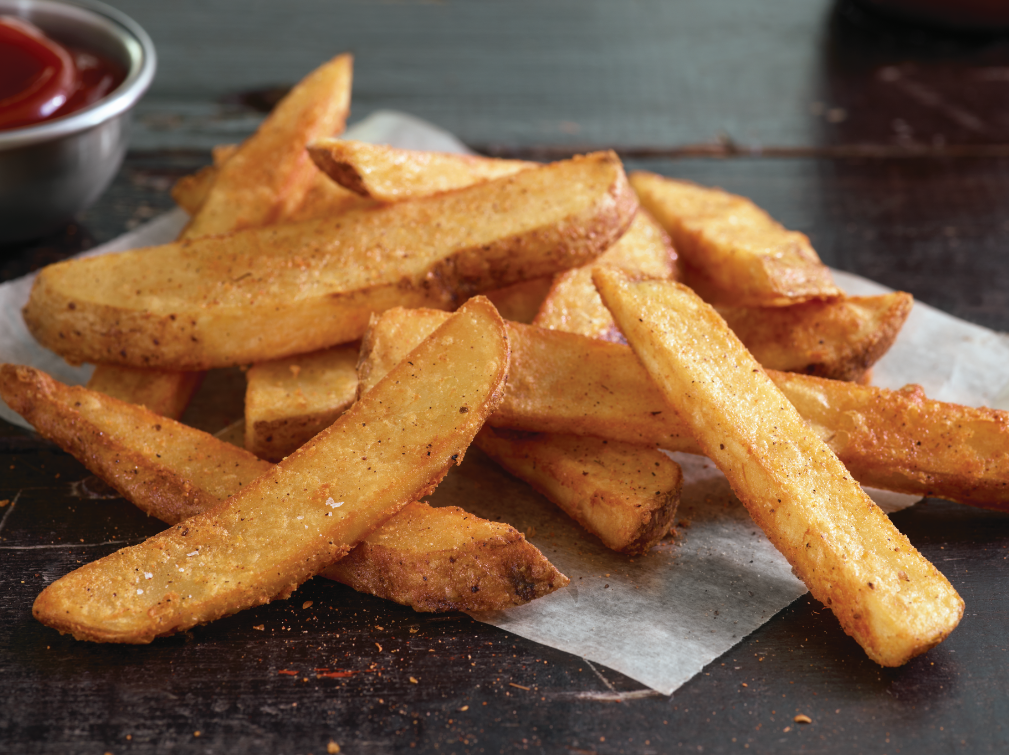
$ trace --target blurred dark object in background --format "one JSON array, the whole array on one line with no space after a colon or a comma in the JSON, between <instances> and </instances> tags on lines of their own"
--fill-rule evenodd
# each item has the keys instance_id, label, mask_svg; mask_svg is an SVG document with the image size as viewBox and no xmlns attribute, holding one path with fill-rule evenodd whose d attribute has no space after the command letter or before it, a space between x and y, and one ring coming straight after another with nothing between
<instances>
[{"instance_id":1,"label":"blurred dark object in background","mask_svg":"<svg viewBox=\"0 0 1009 755\"><path fill-rule=\"evenodd\" d=\"M822 59L817 87L821 144L879 150L901 150L908 153L955 154L1004 154L1009 144L1009 33L992 31L982 33L938 28L896 19L867 7L870 0L838 0L827 17L821 49ZM892 0L910 4L911 0Z\"/></svg>"},{"instance_id":2,"label":"blurred dark object in background","mask_svg":"<svg viewBox=\"0 0 1009 755\"><path fill-rule=\"evenodd\" d=\"M928 25L962 31L985 32L997 32L1009 29L1009 3L1004 0L857 0L858 4L900 20L905 20Z\"/></svg>"}]
</instances>

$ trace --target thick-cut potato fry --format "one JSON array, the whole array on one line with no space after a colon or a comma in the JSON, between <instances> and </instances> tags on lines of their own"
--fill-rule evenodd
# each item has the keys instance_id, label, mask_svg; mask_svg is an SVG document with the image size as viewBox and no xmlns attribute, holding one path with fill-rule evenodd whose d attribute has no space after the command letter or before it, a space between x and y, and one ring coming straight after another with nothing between
<instances>
[{"instance_id":1,"label":"thick-cut potato fry","mask_svg":"<svg viewBox=\"0 0 1009 755\"><path fill-rule=\"evenodd\" d=\"M910 294L898 292L881 296L841 298L831 301L812 301L785 307L718 307L719 311L750 351L765 368L806 373L839 380L858 381L891 346L914 303ZM591 280L591 270L596 264L617 267L632 275L656 279L676 279L675 254L664 231L641 209L630 229L618 242L592 264L559 274L532 324L542 327L623 343L623 338L600 299Z\"/></svg>"},{"instance_id":2,"label":"thick-cut potato fry","mask_svg":"<svg viewBox=\"0 0 1009 755\"><path fill-rule=\"evenodd\" d=\"M245 448L262 458L277 461L295 450L343 413L357 395L356 365L358 357L358 344L341 346L260 364L250 368L247 374ZM551 276L521 282L486 294L505 320L531 322L552 283Z\"/></svg>"},{"instance_id":3,"label":"thick-cut potato fry","mask_svg":"<svg viewBox=\"0 0 1009 755\"><path fill-rule=\"evenodd\" d=\"M897 492L932 495L976 506L1009 511L1009 413L916 399L914 394L770 370L766 373L794 403L859 482ZM697 454L702 451L627 346L565 333L508 323L512 363L504 401L487 423L491 426L525 431L588 435ZM376 318L362 345L359 380L369 382L371 364L382 364L379 375L448 317L438 310L391 310ZM914 421L904 421L908 412Z\"/></svg>"},{"instance_id":4,"label":"thick-cut potato fry","mask_svg":"<svg viewBox=\"0 0 1009 755\"><path fill-rule=\"evenodd\" d=\"M248 370L245 403L245 448L257 456L270 461L279 461L332 423L357 399L357 380L356 367L359 349L356 343L307 354L258 364Z\"/></svg>"},{"instance_id":5,"label":"thick-cut potato fry","mask_svg":"<svg viewBox=\"0 0 1009 755\"><path fill-rule=\"evenodd\" d=\"M948 581L910 543L853 480L839 460L813 432L711 306L686 287L670 281L633 282L619 270L598 268L593 275L602 297L635 352L670 403L674 405L706 455L717 464L752 517L819 601L830 607L844 628L879 665L897 666L939 643L958 625L965 604Z\"/></svg>"},{"instance_id":6,"label":"thick-cut potato fry","mask_svg":"<svg viewBox=\"0 0 1009 755\"><path fill-rule=\"evenodd\" d=\"M645 552L666 534L678 502L681 477L678 465L663 455L645 447L584 437L544 434L531 438L513 438L506 432L485 428L477 438L478 446L511 473L528 482L613 550L628 553ZM557 275L533 322L540 327L578 333L589 337L622 342L622 337L592 284L591 269L595 264L611 264L647 277L673 277L676 257L666 233L645 211L640 209L627 233L593 263ZM657 471L664 478L662 484L652 476ZM585 476L587 467L592 469L591 478Z\"/></svg>"},{"instance_id":7,"label":"thick-cut potato fry","mask_svg":"<svg viewBox=\"0 0 1009 755\"><path fill-rule=\"evenodd\" d=\"M369 210L352 211L337 218L244 231L146 249L58 263L40 271L23 315L33 336L71 361L115 362L138 366L194 370L280 358L355 340L362 335L371 313L404 304L452 308L474 293L553 273L591 261L621 236L638 207L618 159L611 151L563 161L450 193Z\"/></svg>"},{"instance_id":8,"label":"thick-cut potato fry","mask_svg":"<svg viewBox=\"0 0 1009 755\"><path fill-rule=\"evenodd\" d=\"M290 218L301 206L321 176L305 153L307 143L317 137L330 135L343 130L349 109L352 69L351 55L337 57L310 74L282 100L254 134L239 146L221 145L214 149L214 167L178 181L172 195L192 216L180 239L227 233L243 228L262 226ZM143 404L150 396L141 389L131 395L122 388L136 384L115 366L100 363L96 368L95 385L119 386L118 398ZM192 395L183 390L192 377L162 378L163 387L174 379L179 383L176 395L164 395L164 401L184 407ZM347 199L346 208L360 204L357 197L336 187L324 187L330 194L343 194Z\"/></svg>"},{"instance_id":9,"label":"thick-cut potato fry","mask_svg":"<svg viewBox=\"0 0 1009 755\"><path fill-rule=\"evenodd\" d=\"M493 611L523 604L566 586L570 581L511 525L481 519L457 507L433 508L423 503L414 502L407 505L393 519L371 533L345 557L323 571L322 575L348 585L356 590L392 600L424 612L454 611Z\"/></svg>"},{"instance_id":10,"label":"thick-cut potato fry","mask_svg":"<svg viewBox=\"0 0 1009 755\"><path fill-rule=\"evenodd\" d=\"M278 461L295 450L342 414L357 396L356 364L358 359L358 344L352 344L262 363L249 369L246 397L245 448L261 458ZM531 322L552 283L552 278L544 277L521 282L508 287L487 292L487 296L506 320Z\"/></svg>"},{"instance_id":11,"label":"thick-cut potato fry","mask_svg":"<svg viewBox=\"0 0 1009 755\"><path fill-rule=\"evenodd\" d=\"M538 166L537 163L475 156L402 149L350 140L325 138L308 145L308 152L318 168L338 184L359 195L383 202L396 202L404 199L430 195L465 187L479 182L509 175Z\"/></svg>"},{"instance_id":12,"label":"thick-cut potato fry","mask_svg":"<svg viewBox=\"0 0 1009 755\"><path fill-rule=\"evenodd\" d=\"M627 346L573 334L507 322L512 353L512 363L504 399L497 412L487 420L490 426L524 431L595 436L640 445L656 445L669 450L696 452L698 447ZM449 316L438 310L393 308L375 317L362 342L358 371L360 396L371 387L393 366Z\"/></svg>"},{"instance_id":13,"label":"thick-cut potato fry","mask_svg":"<svg viewBox=\"0 0 1009 755\"><path fill-rule=\"evenodd\" d=\"M193 216L204 203L217 174L217 167L208 164L194 173L181 177L176 181L171 190L172 199L189 215Z\"/></svg>"},{"instance_id":14,"label":"thick-cut potato fry","mask_svg":"<svg viewBox=\"0 0 1009 755\"><path fill-rule=\"evenodd\" d=\"M667 534L679 503L682 475L679 465L654 448L582 436L548 434L534 435L486 427L476 436L475 445L512 474L530 484L613 550L629 554L644 553Z\"/></svg>"},{"instance_id":15,"label":"thick-cut potato fry","mask_svg":"<svg viewBox=\"0 0 1009 755\"><path fill-rule=\"evenodd\" d=\"M32 368L8 365L0 366L0 396L31 422L41 434L57 443L148 514L172 525L212 508L271 469L272 465L241 449L198 430L155 415L141 408L80 387L69 387ZM501 610L552 592L569 582L517 531L508 525L484 520L455 507L436 509L415 501L370 533L345 558L323 571L321 575L413 607L416 611L457 610L476 611Z\"/></svg>"},{"instance_id":16,"label":"thick-cut potato fry","mask_svg":"<svg viewBox=\"0 0 1009 755\"><path fill-rule=\"evenodd\" d=\"M0 395L10 408L22 415L41 435L53 441L147 514L172 524L211 509L269 470L272 465L210 435L139 406L80 386L67 386L28 366L0 364Z\"/></svg>"},{"instance_id":17,"label":"thick-cut potato fry","mask_svg":"<svg viewBox=\"0 0 1009 755\"><path fill-rule=\"evenodd\" d=\"M673 245L685 263L684 280L712 303L734 306L782 306L812 299L835 298L843 293L833 285L829 269L823 265L804 234L788 231L747 198L646 172L635 172L630 179L643 207L651 213L672 237ZM690 276L691 268L702 274L696 279Z\"/></svg>"},{"instance_id":18,"label":"thick-cut potato fry","mask_svg":"<svg viewBox=\"0 0 1009 755\"><path fill-rule=\"evenodd\" d=\"M316 171L308 188L298 205L285 209L285 214L276 218L276 222L291 222L328 217L353 209L374 206L377 202L362 197L338 185L320 171ZM238 145L219 145L213 149L214 165L205 167L193 174L180 178L174 185L171 194L176 203L190 215L194 215L205 201L216 178L220 165L238 149Z\"/></svg>"},{"instance_id":19,"label":"thick-cut potato fry","mask_svg":"<svg viewBox=\"0 0 1009 755\"><path fill-rule=\"evenodd\" d=\"M312 182L297 207L291 209L279 222L300 222L308 220L331 218L351 210L378 206L375 201L361 197L337 185L322 173L317 171Z\"/></svg>"},{"instance_id":20,"label":"thick-cut potato fry","mask_svg":"<svg viewBox=\"0 0 1009 755\"><path fill-rule=\"evenodd\" d=\"M663 454L649 447L596 438L549 434L531 435L484 427L475 442L478 447L512 474L527 482L613 550L632 554L646 551L667 533L678 503L682 477L679 466ZM365 337L358 369L360 376L359 391L362 396L379 382L398 360L393 355L401 350L385 348L388 331L373 328Z\"/></svg>"},{"instance_id":21,"label":"thick-cut potato fry","mask_svg":"<svg viewBox=\"0 0 1009 755\"><path fill-rule=\"evenodd\" d=\"M614 265L631 273L653 278L674 278L676 271L676 254L665 231L644 210L640 210L626 234L591 265L570 270L555 277L554 284L533 321L539 327L581 334L590 337L621 342L622 337L596 291L591 278L591 267L596 264Z\"/></svg>"},{"instance_id":22,"label":"thick-cut potato fry","mask_svg":"<svg viewBox=\"0 0 1009 755\"><path fill-rule=\"evenodd\" d=\"M349 111L352 74L352 56L341 54L309 74L276 106L257 131L256 135L248 140L219 167L211 189L185 231L185 238L193 238L267 224L288 216L301 202L318 173L305 148L310 141L342 131Z\"/></svg>"},{"instance_id":23,"label":"thick-cut potato fry","mask_svg":"<svg viewBox=\"0 0 1009 755\"><path fill-rule=\"evenodd\" d=\"M920 386L912 385L896 391L777 372L774 382L815 431L826 441L859 481L871 486L908 493L945 498L966 504L1009 512L1009 413L993 409L968 407L928 400Z\"/></svg>"},{"instance_id":24,"label":"thick-cut potato fry","mask_svg":"<svg viewBox=\"0 0 1009 755\"><path fill-rule=\"evenodd\" d=\"M486 427L476 443L508 471L526 481L611 548L629 553L644 551L665 534L679 498L680 469L670 460L660 461L639 443L582 439L553 434L552 422L578 435L592 436L591 428L607 430L609 423L625 421L603 404L589 407L603 411L603 420L586 413L583 395L571 396L568 389L578 392L583 379L568 374L568 386L556 381L556 376L547 376L554 346L561 347L561 364L570 367L563 354L566 339L585 344L613 345L575 335L507 323L512 351L512 365L502 407L513 397L518 403L497 426L521 428L521 419L543 424L544 435L520 440L511 435L492 436ZM375 317L363 340L358 368L359 395L364 395L427 334L444 321L445 313L434 310L392 310ZM619 392L624 386L622 374L609 373L608 386ZM529 391L535 394L526 401L536 407L531 418L522 416L526 408L520 395ZM583 480L588 457L593 456L591 480ZM659 395L655 404L659 411L673 412ZM641 383L642 370L629 357ZM694 443L681 428L687 445L693 449ZM660 480L656 487L651 473L657 469ZM636 429L633 419L628 423L632 433ZM516 369L518 361L525 361L524 368ZM653 395L658 393L644 378Z\"/></svg>"},{"instance_id":25,"label":"thick-cut potato fry","mask_svg":"<svg viewBox=\"0 0 1009 755\"><path fill-rule=\"evenodd\" d=\"M505 320L523 323L531 323L537 314L545 298L552 287L554 278L549 275L541 278L524 281L505 287L486 292L486 297L490 299Z\"/></svg>"},{"instance_id":26,"label":"thick-cut potato fry","mask_svg":"<svg viewBox=\"0 0 1009 755\"><path fill-rule=\"evenodd\" d=\"M376 388L315 439L217 507L197 515L138 545L93 562L51 584L37 599L32 612L41 622L85 640L140 643L291 594L302 582L339 559L374 528L437 485L453 462L458 462L487 415L499 401L509 362L509 349L502 320L487 300L473 299L423 343Z\"/></svg>"},{"instance_id":27,"label":"thick-cut potato fry","mask_svg":"<svg viewBox=\"0 0 1009 755\"><path fill-rule=\"evenodd\" d=\"M88 383L88 388L127 402L143 406L161 416L177 419L181 416L193 395L203 380L204 373L155 370L116 365L97 365Z\"/></svg>"},{"instance_id":28,"label":"thick-cut potato fry","mask_svg":"<svg viewBox=\"0 0 1009 755\"><path fill-rule=\"evenodd\" d=\"M842 298L832 301L813 301L786 307L747 308L743 307L717 307L719 314L763 367L782 371L797 372L838 380L859 381L866 372L891 346L912 308L914 297L902 291L879 296Z\"/></svg>"}]
</instances>

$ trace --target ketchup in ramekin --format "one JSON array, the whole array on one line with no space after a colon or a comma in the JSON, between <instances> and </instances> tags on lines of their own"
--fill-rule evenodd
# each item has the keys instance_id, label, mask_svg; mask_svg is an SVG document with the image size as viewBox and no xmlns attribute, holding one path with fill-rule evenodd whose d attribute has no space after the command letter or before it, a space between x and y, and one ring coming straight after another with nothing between
<instances>
[{"instance_id":1,"label":"ketchup in ramekin","mask_svg":"<svg viewBox=\"0 0 1009 755\"><path fill-rule=\"evenodd\" d=\"M64 116L82 109L101 99L121 84L125 78L125 70L111 59L93 52L63 46L46 36L39 28L20 18L0 15L0 131L27 126Z\"/></svg>"}]
</instances>

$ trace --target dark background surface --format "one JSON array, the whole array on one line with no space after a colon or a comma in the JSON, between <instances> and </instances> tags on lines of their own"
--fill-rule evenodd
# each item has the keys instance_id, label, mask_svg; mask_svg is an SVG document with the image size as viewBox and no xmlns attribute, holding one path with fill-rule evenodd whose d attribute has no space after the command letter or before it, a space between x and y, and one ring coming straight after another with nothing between
<instances>
[{"instance_id":1,"label":"dark background surface","mask_svg":"<svg viewBox=\"0 0 1009 755\"><path fill-rule=\"evenodd\" d=\"M617 146L630 166L681 176L750 196L790 227L808 232L825 262L892 286L964 319L1001 330L1009 330L1009 211L1009 39L902 27L847 3L731 0L595 2L216 2L115 2L149 29L162 56L158 80L139 111L134 148L110 192L69 227L37 243L3 251L0 274L5 280L113 237L172 206L166 192L175 178L209 161L208 146L244 137L276 94L324 59L347 48L357 54L354 117L387 107L407 110L452 130L478 150L548 158L591 146ZM142 648L77 643L34 622L29 609L41 587L74 567L155 532L161 527L103 489L76 461L26 431L3 424L0 434L0 547L0 675L6 703L0 707L0 751L80 753L231 752L323 754L332 740L346 752L943 752L1002 752L1009 747L1006 619L1009 612L1009 516L928 500L892 519L949 578L968 604L962 624L944 644L900 669L880 669L839 629L832 615L807 597L787 608L667 699L618 674L458 615L424 615L315 579L284 600ZM807 726L792 722L798 712L814 720Z\"/></svg>"}]
</instances>

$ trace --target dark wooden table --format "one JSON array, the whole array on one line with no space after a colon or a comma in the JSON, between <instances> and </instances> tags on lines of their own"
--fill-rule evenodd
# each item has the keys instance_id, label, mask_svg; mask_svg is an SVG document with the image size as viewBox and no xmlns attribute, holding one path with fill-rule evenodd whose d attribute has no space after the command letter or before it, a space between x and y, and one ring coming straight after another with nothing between
<instances>
[{"instance_id":1,"label":"dark wooden table","mask_svg":"<svg viewBox=\"0 0 1009 755\"><path fill-rule=\"evenodd\" d=\"M356 52L355 116L390 107L412 112L447 127L480 151L547 158L594 146L617 146L630 166L685 177L751 196L789 226L807 232L827 263L891 285L964 319L1005 331L1009 322L1009 38L955 35L893 24L846 3L640 0L623 4L574 0L490 2L182 2L167 4L117 2L150 30L161 53L161 74L139 114L134 150L104 199L61 232L34 244L2 250L0 275L5 280L110 238L171 206L166 191L175 178L207 162L209 145L243 137L281 88L338 50ZM1002 636L1009 611L1009 517L932 499L892 517L914 544L948 576L968 604L962 624L942 646L898 669L877 668L808 595L783 611L670 697L651 695L622 675L457 615L424 615L316 579L292 597L141 648L77 643L34 622L29 609L40 588L78 565L157 532L161 526L107 491L72 458L26 431L5 424L0 429L0 558L0 690L0 751L79 753L231 752L278 753L373 752L925 752L1001 752L1009 748L1009 640ZM808 726L792 722L797 712L813 718Z\"/></svg>"}]
</instances>

